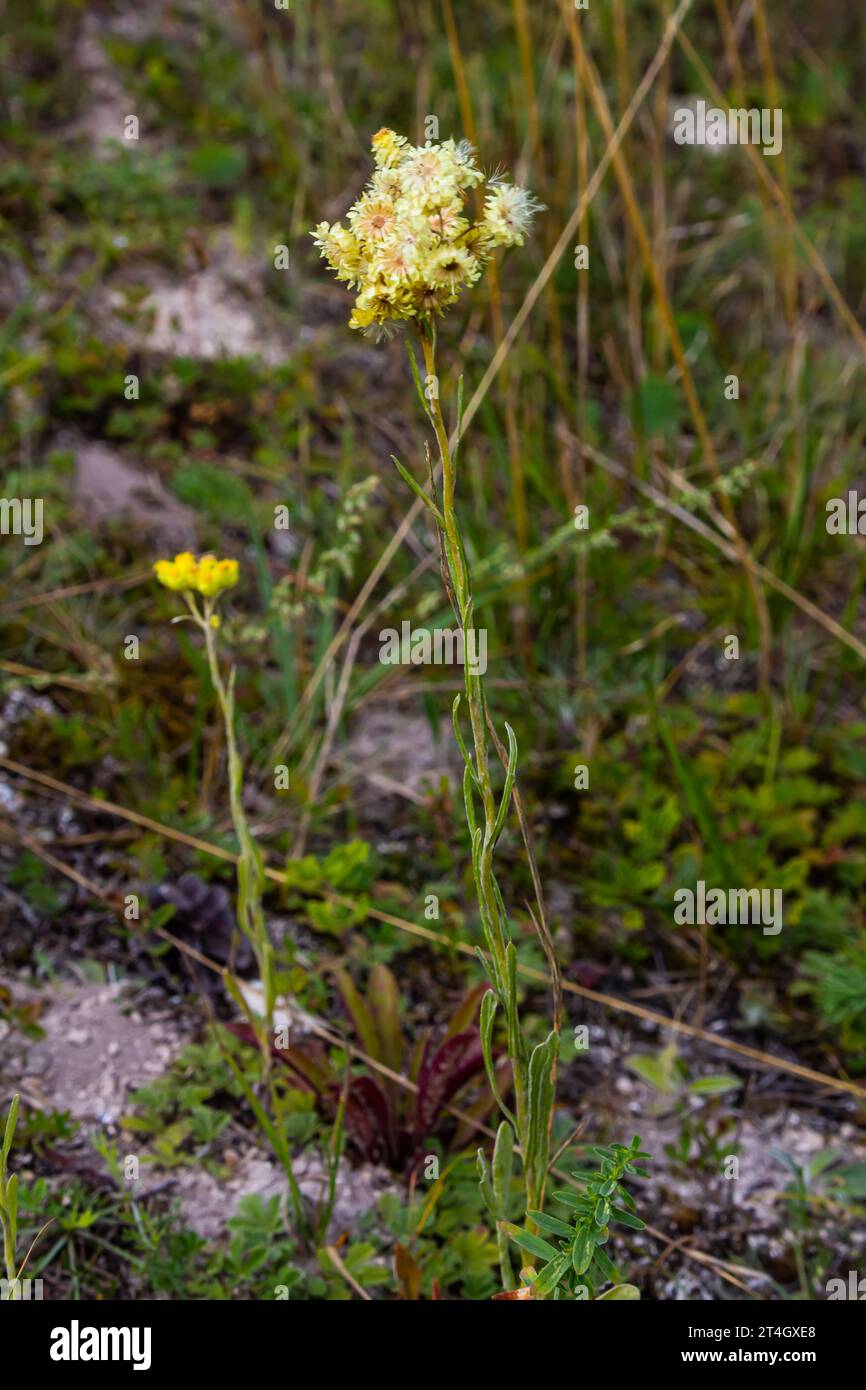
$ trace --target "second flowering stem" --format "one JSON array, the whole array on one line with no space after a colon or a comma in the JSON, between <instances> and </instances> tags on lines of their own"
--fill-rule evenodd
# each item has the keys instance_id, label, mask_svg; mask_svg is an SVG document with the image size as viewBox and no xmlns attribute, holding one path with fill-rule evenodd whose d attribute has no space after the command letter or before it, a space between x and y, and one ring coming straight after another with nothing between
<instances>
[{"instance_id":1,"label":"second flowering stem","mask_svg":"<svg viewBox=\"0 0 866 1390\"><path fill-rule=\"evenodd\" d=\"M264 1015L259 1039L266 1073L270 1066L276 987L274 955L263 908L265 877L263 859L251 833L243 804L243 766L238 749L235 730L234 669L226 683L221 672L217 647L217 634L219 623L213 599L204 597L202 611L192 593L185 593L192 616L203 632L210 676L221 712L227 749L230 811L239 849L237 872L237 906L238 924L251 945L259 972L264 996Z\"/></svg>"}]
</instances>

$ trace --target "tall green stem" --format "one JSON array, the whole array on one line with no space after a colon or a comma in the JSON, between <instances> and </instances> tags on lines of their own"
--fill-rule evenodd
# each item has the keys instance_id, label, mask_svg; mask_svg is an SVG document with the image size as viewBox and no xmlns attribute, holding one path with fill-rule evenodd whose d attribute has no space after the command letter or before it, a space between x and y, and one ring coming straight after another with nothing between
<instances>
[{"instance_id":1,"label":"tall green stem","mask_svg":"<svg viewBox=\"0 0 866 1390\"><path fill-rule=\"evenodd\" d=\"M223 679L218 660L212 600L205 600L203 617L194 602L190 603L191 611L203 630L210 676L221 711L227 750L231 817L239 847L237 908L239 925L250 943L257 963L264 993L264 1018L260 1043L266 1075L270 1068L275 1000L275 978L273 952L262 903L265 884L264 866L260 852L251 834L243 804L243 767L235 737L233 673L227 687Z\"/></svg>"},{"instance_id":2,"label":"tall green stem","mask_svg":"<svg viewBox=\"0 0 866 1390\"><path fill-rule=\"evenodd\" d=\"M488 744L488 716L482 676L466 658L473 615L471 579L461 532L456 499L456 467L439 399L434 328L421 324L420 339L426 373L428 412L436 437L442 471L441 536L456 611L464 636L464 673L466 701L469 709L474 759L464 750L466 765L464 788L467 817L473 842L473 866L481 918L490 958L489 971L493 989L489 1009L482 1009L482 1036L488 1055L493 1015L500 1005L505 1016L507 1049L512 1069L516 1113L513 1117L500 1100L500 1106L514 1129L521 1149L528 1209L541 1208L546 1178L553 1091L554 1057L559 1043L555 1031L529 1055L517 1009L516 956L504 904L493 871L493 854L510 800L516 762L516 744L509 730L510 756L506 787L498 810L490 774ZM476 823L475 798L480 798L483 824ZM488 1064L488 1074L495 1091L494 1067ZM455 730L460 738L455 711Z\"/></svg>"},{"instance_id":3,"label":"tall green stem","mask_svg":"<svg viewBox=\"0 0 866 1390\"><path fill-rule=\"evenodd\" d=\"M188 601L194 618L203 631L210 675L222 715L228 758L230 811L239 847L237 909L239 926L251 944L258 968L264 994L264 1017L257 1031L266 1084L274 1117L273 1123L262 1108L239 1069L229 1062L285 1171L298 1230L306 1234L307 1227L302 1198L294 1173L288 1143L279 1129L274 1079L271 1067L271 1050L274 1036L273 1019L276 997L276 983L273 950L263 908L265 877L262 857L250 831L243 803L243 766L237 744L234 723L234 672L226 686L218 660L213 600L205 599L203 615L190 594Z\"/></svg>"}]
</instances>

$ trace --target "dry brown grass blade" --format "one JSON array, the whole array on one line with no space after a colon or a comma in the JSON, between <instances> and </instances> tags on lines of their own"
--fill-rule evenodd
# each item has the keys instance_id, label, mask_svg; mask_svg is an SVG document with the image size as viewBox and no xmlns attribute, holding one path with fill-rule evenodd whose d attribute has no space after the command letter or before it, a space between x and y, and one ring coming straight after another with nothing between
<instances>
[{"instance_id":1,"label":"dry brown grass blade","mask_svg":"<svg viewBox=\"0 0 866 1390\"><path fill-rule=\"evenodd\" d=\"M112 801L96 798L47 774L38 772L0 754L0 766L54 791L95 811L104 810L107 814L120 817L132 823L188 846L235 864L238 857L232 853L199 838L173 828Z\"/></svg>"},{"instance_id":2,"label":"dry brown grass blade","mask_svg":"<svg viewBox=\"0 0 866 1390\"><path fill-rule=\"evenodd\" d=\"M325 1249L329 1259L338 1273L358 1297L364 1301L373 1301L372 1298L354 1278L342 1260L335 1246L331 1245L326 1245Z\"/></svg>"},{"instance_id":3,"label":"dry brown grass blade","mask_svg":"<svg viewBox=\"0 0 866 1390\"><path fill-rule=\"evenodd\" d=\"M137 572L122 578L106 578L69 586L11 601L0 605L0 614L23 610L73 597L108 591L112 594L153 581L153 575L151 570Z\"/></svg>"},{"instance_id":4,"label":"dry brown grass blade","mask_svg":"<svg viewBox=\"0 0 866 1390\"><path fill-rule=\"evenodd\" d=\"M0 670L12 675L32 680L45 686L55 685L86 693L93 691L94 679L92 674L84 676L75 676L59 673L54 673L12 661L6 660L0 660Z\"/></svg>"}]
</instances>

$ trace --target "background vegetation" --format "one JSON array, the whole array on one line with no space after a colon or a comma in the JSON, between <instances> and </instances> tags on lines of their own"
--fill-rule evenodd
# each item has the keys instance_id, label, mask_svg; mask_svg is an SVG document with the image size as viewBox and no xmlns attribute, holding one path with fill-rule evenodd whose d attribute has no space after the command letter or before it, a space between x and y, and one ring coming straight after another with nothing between
<instances>
[{"instance_id":1,"label":"background vegetation","mask_svg":"<svg viewBox=\"0 0 866 1390\"><path fill-rule=\"evenodd\" d=\"M368 178L370 134L387 124L421 142L432 114L442 136L471 137L487 170L503 163L547 205L536 234L450 321L439 347L445 401L463 371L471 419L461 457L462 516L475 578L476 622L488 630L490 701L518 733L521 783L567 993L555 1143L571 1156L639 1132L654 1161L633 1194L650 1230L613 1239L618 1266L649 1298L823 1297L827 1279L854 1267L864 1199L866 771L862 538L827 535L825 503L863 485L866 47L856 5L697 0L610 160L610 138L659 48L672 0L592 0L585 14L559 4L296 0L288 12L250 2L116 4L10 0L2 53L0 424L5 496L45 499L45 543L2 538L0 1063L6 1091L21 1090L22 1240L51 1220L29 1263L55 1297L292 1298L487 1298L498 1289L498 1247L475 1179L474 1152L490 1107L477 1068L435 1106L419 1107L365 1057L409 1077L419 1041L473 1028L480 969L462 946L480 941L448 718L459 672L381 666L377 636L384 627L445 623L435 538L388 461L393 452L422 475L425 437L401 342L378 345L347 330L349 296L324 274L307 231L342 214ZM249 1176L266 1147L249 1099L257 1062L213 965L251 966L232 950L233 842L220 727L201 652L150 577L153 560L182 548L213 549L242 563L220 641L237 666L238 735L247 766L247 812L271 873L267 905L299 1057L284 1075L280 1123L309 1175L304 1196L314 1204L333 1152L337 1096L352 1083L333 1220L305 1242L285 1214L282 1189ZM671 109L696 98L784 110L784 154L679 147L671 139ZM783 889L784 931L675 926L674 892L697 881ZM96 997L130 1027L118 1034L118 1108L81 1076L57 1077L58 1058L102 1041L69 1042L70 1009ZM546 969L527 912L530 878L513 829L499 848L501 886L520 926L520 963ZM171 1033L150 1080L122 1069L142 1027ZM202 1219L201 1173L232 1196L216 1226ZM523 977L538 1041L547 1034L546 991ZM487 369L529 294L533 301L494 376ZM557 257L550 257L588 185L593 195ZM130 1191L121 1164L139 1153L146 1179ZM278 504L290 507L289 532L272 528ZM589 531L574 530L575 505L589 506Z\"/></svg>"}]
</instances>

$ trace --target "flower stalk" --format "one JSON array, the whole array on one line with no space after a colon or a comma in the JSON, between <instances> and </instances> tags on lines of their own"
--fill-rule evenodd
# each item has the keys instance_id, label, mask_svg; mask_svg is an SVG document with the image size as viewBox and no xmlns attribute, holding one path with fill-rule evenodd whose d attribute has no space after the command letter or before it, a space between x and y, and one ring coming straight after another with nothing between
<instances>
[{"instance_id":1,"label":"flower stalk","mask_svg":"<svg viewBox=\"0 0 866 1390\"><path fill-rule=\"evenodd\" d=\"M264 1013L262 1033L262 1051L265 1071L270 1067L276 988L274 953L263 909L265 878L263 859L250 831L243 803L243 767L238 749L235 731L234 667L226 684L221 673L217 649L217 626L213 624L215 599L204 599L204 613L199 613L195 599L188 593L187 601L194 618L202 628L210 676L222 716L228 761L230 812L239 848L237 871L237 910L238 924L253 949L264 993Z\"/></svg>"},{"instance_id":2,"label":"flower stalk","mask_svg":"<svg viewBox=\"0 0 866 1390\"><path fill-rule=\"evenodd\" d=\"M556 1061L558 1054L558 1026L530 1052L520 1023L517 989L517 957L506 910L493 865L495 847L506 822L516 775L517 745L513 730L507 723L508 762L503 790L497 804L490 769L487 705L482 675L467 662L464 667L466 700L471 731L472 753L467 748L459 726L461 696L454 701L454 731L464 760L464 802L472 843L473 876L487 952L485 966L492 986L482 1003L481 1028L488 1078L522 1155L527 1211L543 1207L548 1162ZM436 438L442 472L440 532L452 601L465 638L473 624L474 601L457 505L457 468L439 398L435 326L428 320L417 325L427 382L437 384L422 397ZM497 1093L493 1068L492 1039L495 1016L500 1009L504 1018L507 1053L511 1063L514 1089L514 1114Z\"/></svg>"},{"instance_id":3,"label":"flower stalk","mask_svg":"<svg viewBox=\"0 0 866 1390\"><path fill-rule=\"evenodd\" d=\"M266 1078L270 1072L276 985L274 955L263 907L265 876L262 856L251 833L243 802L244 773L235 732L234 668L226 681L221 672L217 642L221 622L217 611L221 593L237 584L238 563L206 555L198 559L185 552L171 561L159 561L155 567L156 578L166 587L180 593L189 611L190 618L202 632L210 677L221 713L227 752L230 811L239 851L237 867L237 918L239 926L252 948L264 994L264 1014L256 1029Z\"/></svg>"}]
</instances>

